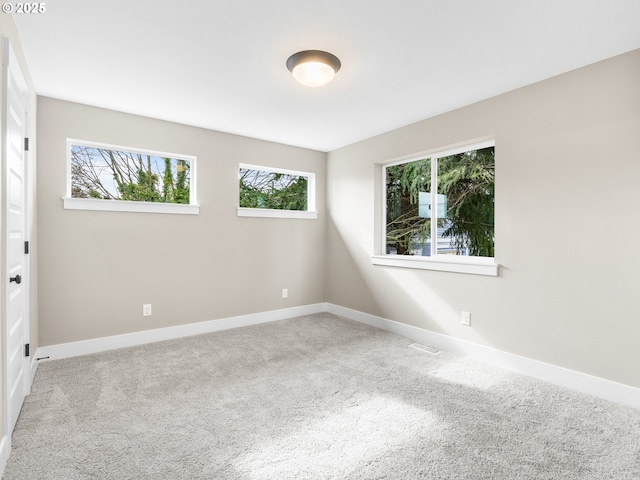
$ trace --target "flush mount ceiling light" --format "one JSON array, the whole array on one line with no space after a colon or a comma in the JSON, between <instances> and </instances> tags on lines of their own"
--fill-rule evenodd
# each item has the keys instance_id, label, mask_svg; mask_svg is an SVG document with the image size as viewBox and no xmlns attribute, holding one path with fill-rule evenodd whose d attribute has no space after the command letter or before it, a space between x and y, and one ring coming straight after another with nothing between
<instances>
[{"instance_id":1,"label":"flush mount ceiling light","mask_svg":"<svg viewBox=\"0 0 640 480\"><path fill-rule=\"evenodd\" d=\"M287 67L297 81L306 86L315 87L323 86L332 80L334 76L339 70L341 66L340 60L334 55L325 51L313 50L306 50L294 54L289 57L286 63Z\"/></svg>"}]
</instances>

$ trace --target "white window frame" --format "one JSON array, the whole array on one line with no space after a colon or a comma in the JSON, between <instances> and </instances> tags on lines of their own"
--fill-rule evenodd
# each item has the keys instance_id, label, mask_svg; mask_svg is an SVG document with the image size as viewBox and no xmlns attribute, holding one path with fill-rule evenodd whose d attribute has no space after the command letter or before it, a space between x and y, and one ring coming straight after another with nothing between
<instances>
[{"instance_id":1,"label":"white window frame","mask_svg":"<svg viewBox=\"0 0 640 480\"><path fill-rule=\"evenodd\" d=\"M381 238L379 250L371 257L372 265L408 268L493 276L497 276L499 267L494 257L460 256L437 254L437 242L431 241L431 256L394 255L386 253L386 228L387 206L386 177L386 168L428 158L431 160L431 178L437 180L437 160L440 158L489 147L495 147L495 139L489 139L444 149L433 150L393 160L380 166L381 170L381 215L380 230ZM437 186L431 189L431 205L437 205ZM437 238L437 222L431 221L431 239Z\"/></svg>"},{"instance_id":2,"label":"white window frame","mask_svg":"<svg viewBox=\"0 0 640 480\"><path fill-rule=\"evenodd\" d=\"M239 207L239 190L237 196L238 200L237 215L239 217L287 218L302 219L317 219L316 200L316 177L315 173L307 172L257 165L240 163L238 167L238 172L242 169L256 170L268 172L285 174L295 176L303 176L307 178L307 210L291 210L269 209Z\"/></svg>"},{"instance_id":3,"label":"white window frame","mask_svg":"<svg viewBox=\"0 0 640 480\"><path fill-rule=\"evenodd\" d=\"M198 215L200 207L197 203L196 176L196 157L191 155L176 154L172 153L101 143L67 138L67 179L66 194L63 198L63 209L76 210L130 212ZM190 161L190 204L185 204L117 200L85 198L72 198L71 193L72 184L71 173L71 145L76 145L97 148L128 152Z\"/></svg>"}]
</instances>

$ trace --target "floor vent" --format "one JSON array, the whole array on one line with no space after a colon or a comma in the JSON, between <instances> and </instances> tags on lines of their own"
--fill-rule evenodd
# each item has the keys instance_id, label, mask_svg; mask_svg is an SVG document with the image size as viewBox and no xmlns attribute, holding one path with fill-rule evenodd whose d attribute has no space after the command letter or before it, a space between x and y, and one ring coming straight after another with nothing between
<instances>
[{"instance_id":1,"label":"floor vent","mask_svg":"<svg viewBox=\"0 0 640 480\"><path fill-rule=\"evenodd\" d=\"M434 347L422 345L417 343L414 343L409 345L411 347L424 352L428 353L432 355L438 355L442 352Z\"/></svg>"}]
</instances>

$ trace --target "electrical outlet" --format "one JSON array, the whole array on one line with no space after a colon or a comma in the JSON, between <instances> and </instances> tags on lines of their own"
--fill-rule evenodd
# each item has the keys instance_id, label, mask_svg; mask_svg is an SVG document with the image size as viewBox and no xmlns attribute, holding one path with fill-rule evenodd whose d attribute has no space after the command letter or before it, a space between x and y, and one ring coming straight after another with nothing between
<instances>
[{"instance_id":1,"label":"electrical outlet","mask_svg":"<svg viewBox=\"0 0 640 480\"><path fill-rule=\"evenodd\" d=\"M466 326L470 326L471 324L471 313L469 312L463 311L462 314L461 320L462 324Z\"/></svg>"},{"instance_id":2,"label":"electrical outlet","mask_svg":"<svg viewBox=\"0 0 640 480\"><path fill-rule=\"evenodd\" d=\"M152 314L152 305L150 304L143 304L143 316L151 316Z\"/></svg>"},{"instance_id":3,"label":"electrical outlet","mask_svg":"<svg viewBox=\"0 0 640 480\"><path fill-rule=\"evenodd\" d=\"M282 298L284 299L288 298L288 290L289 289L285 288L283 289L282 290Z\"/></svg>"}]
</instances>

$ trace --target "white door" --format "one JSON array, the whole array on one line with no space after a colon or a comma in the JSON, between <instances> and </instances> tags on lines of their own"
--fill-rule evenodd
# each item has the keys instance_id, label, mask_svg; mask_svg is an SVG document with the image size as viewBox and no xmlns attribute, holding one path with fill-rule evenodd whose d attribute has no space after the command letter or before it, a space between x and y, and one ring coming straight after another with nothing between
<instances>
[{"instance_id":1,"label":"white door","mask_svg":"<svg viewBox=\"0 0 640 480\"><path fill-rule=\"evenodd\" d=\"M28 370L28 360L25 356L25 345L28 341L29 327L27 301L29 283L25 247L27 218L26 203L26 191L27 153L25 143L28 113L25 81L8 39L4 38L3 43L3 101L4 108L3 157L2 183L3 268L4 278L2 278L4 306L3 317L5 384L5 401L7 430L10 434L13 430L29 387Z\"/></svg>"}]
</instances>

